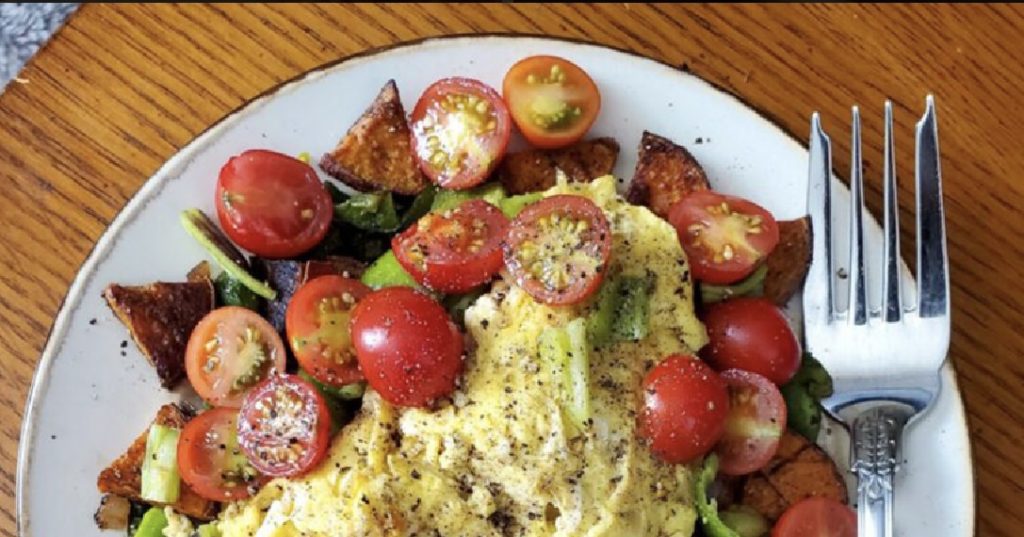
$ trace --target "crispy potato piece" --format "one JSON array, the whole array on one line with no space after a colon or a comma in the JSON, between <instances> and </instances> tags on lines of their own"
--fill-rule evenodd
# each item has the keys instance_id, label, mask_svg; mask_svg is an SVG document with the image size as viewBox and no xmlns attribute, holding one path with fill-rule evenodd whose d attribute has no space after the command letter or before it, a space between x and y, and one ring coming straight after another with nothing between
<instances>
[{"instance_id":1,"label":"crispy potato piece","mask_svg":"<svg viewBox=\"0 0 1024 537\"><path fill-rule=\"evenodd\" d=\"M556 169L561 169L571 182L587 182L612 172L619 152L619 145L614 139L606 137L579 142L569 147L552 150L529 150L507 155L497 171L498 178L508 193L512 195L545 190L555 185L556 177Z\"/></svg>"},{"instance_id":2,"label":"crispy potato piece","mask_svg":"<svg viewBox=\"0 0 1024 537\"><path fill-rule=\"evenodd\" d=\"M634 204L647 206L657 215L666 218L671 207L684 196L692 192L711 189L705 172L698 162L688 150L659 135L644 131L640 144L637 166L626 196L627 200Z\"/></svg>"},{"instance_id":3,"label":"crispy potato piece","mask_svg":"<svg viewBox=\"0 0 1024 537\"><path fill-rule=\"evenodd\" d=\"M144 501L141 497L141 472L149 428L147 427L133 442L126 452L100 473L97 480L97 487L101 493L117 495L137 501ZM171 506L181 514L204 520L210 520L215 516L219 508L218 504L205 499L196 494L186 483L182 482L178 501ZM153 423L181 429L192 417L178 405L168 404L161 407Z\"/></svg>"},{"instance_id":4,"label":"crispy potato piece","mask_svg":"<svg viewBox=\"0 0 1024 537\"><path fill-rule=\"evenodd\" d=\"M764 284L764 296L779 305L783 305L801 288L810 265L812 252L812 231L809 217L805 216L799 219L778 222L780 239L778 245L766 259L767 271Z\"/></svg>"},{"instance_id":5,"label":"crispy potato piece","mask_svg":"<svg viewBox=\"0 0 1024 537\"><path fill-rule=\"evenodd\" d=\"M170 390L184 375L184 357L188 339L194 327L214 306L214 287L208 278L182 283L172 283L158 282L142 286L123 286L111 283L105 290L103 295L109 306L125 325L139 348L156 369L162 385Z\"/></svg>"},{"instance_id":6,"label":"crispy potato piece","mask_svg":"<svg viewBox=\"0 0 1024 537\"><path fill-rule=\"evenodd\" d=\"M187 282L201 282L209 280L212 280L212 272L210 264L206 260L202 260L187 273Z\"/></svg>"},{"instance_id":7,"label":"crispy potato piece","mask_svg":"<svg viewBox=\"0 0 1024 537\"><path fill-rule=\"evenodd\" d=\"M822 496L846 503L848 499L846 484L835 463L823 450L798 434L787 430L781 438L779 449L772 461L763 469L749 476L744 484L740 502L753 508L773 522L791 505L810 496Z\"/></svg>"},{"instance_id":8,"label":"crispy potato piece","mask_svg":"<svg viewBox=\"0 0 1024 537\"><path fill-rule=\"evenodd\" d=\"M409 195L419 193L429 183L417 164L411 144L410 131L394 80L389 80L366 111L353 125L332 151L323 155L319 164L324 171L353 188L364 191L384 190Z\"/></svg>"}]
</instances>

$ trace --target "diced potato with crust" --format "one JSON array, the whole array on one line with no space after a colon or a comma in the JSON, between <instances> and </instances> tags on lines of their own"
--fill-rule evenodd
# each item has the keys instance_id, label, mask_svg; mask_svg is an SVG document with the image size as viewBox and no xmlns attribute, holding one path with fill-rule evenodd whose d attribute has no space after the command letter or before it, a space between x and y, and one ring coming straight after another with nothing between
<instances>
[{"instance_id":1,"label":"diced potato with crust","mask_svg":"<svg viewBox=\"0 0 1024 537\"><path fill-rule=\"evenodd\" d=\"M627 200L634 204L646 206L662 218L666 218L671 207L689 193L711 189L705 172L693 155L683 147L664 137L645 131L640 142L637 166L626 196Z\"/></svg>"},{"instance_id":2,"label":"diced potato with crust","mask_svg":"<svg viewBox=\"0 0 1024 537\"><path fill-rule=\"evenodd\" d=\"M97 480L97 487L101 493L119 496L137 501L143 501L141 497L141 472L149 430L148 426L133 442L126 452L100 473ZM202 520L210 520L215 516L219 508L218 504L205 499L196 494L186 483L182 482L178 501L171 506L180 513ZM192 417L176 404L168 404L161 407L153 423L181 429Z\"/></svg>"},{"instance_id":3,"label":"diced potato with crust","mask_svg":"<svg viewBox=\"0 0 1024 537\"><path fill-rule=\"evenodd\" d=\"M805 216L799 219L779 222L779 244L766 259L767 272L764 284L764 296L779 305L784 305L802 286L811 262L812 247L811 242L812 232L809 217Z\"/></svg>"},{"instance_id":4,"label":"diced potato with crust","mask_svg":"<svg viewBox=\"0 0 1024 537\"><path fill-rule=\"evenodd\" d=\"M848 499L846 484L835 463L822 449L795 432L785 431L776 454L765 468L748 477L743 487L740 503L753 508L773 522L778 519L788 507L808 497L821 496L846 503Z\"/></svg>"},{"instance_id":5,"label":"diced potato with crust","mask_svg":"<svg viewBox=\"0 0 1024 537\"><path fill-rule=\"evenodd\" d=\"M389 80L367 110L353 125L332 151L323 155L319 165L324 171L353 188L364 191L384 190L409 195L419 193L429 183L417 164L411 142L410 131L395 81Z\"/></svg>"},{"instance_id":6,"label":"diced potato with crust","mask_svg":"<svg viewBox=\"0 0 1024 537\"><path fill-rule=\"evenodd\" d=\"M614 139L605 137L579 142L568 147L554 150L533 149L507 155L497 171L497 176L507 193L512 195L545 190L555 185L557 169L563 170L570 182L589 182L595 178L610 174L614 167L619 151L619 145Z\"/></svg>"},{"instance_id":7,"label":"diced potato with crust","mask_svg":"<svg viewBox=\"0 0 1024 537\"><path fill-rule=\"evenodd\" d=\"M142 286L108 285L103 294L109 306L128 329L137 346L154 366L163 386L169 389L174 387L185 375L184 357L188 339L194 327L214 306L215 293L211 280L199 278L195 281L176 283L157 282Z\"/></svg>"}]
</instances>

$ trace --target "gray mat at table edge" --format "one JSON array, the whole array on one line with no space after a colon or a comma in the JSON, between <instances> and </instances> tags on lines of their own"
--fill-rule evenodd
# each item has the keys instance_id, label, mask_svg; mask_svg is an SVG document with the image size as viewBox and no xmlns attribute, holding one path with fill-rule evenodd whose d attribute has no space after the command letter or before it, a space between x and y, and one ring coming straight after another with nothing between
<instances>
[{"instance_id":1,"label":"gray mat at table edge","mask_svg":"<svg viewBox=\"0 0 1024 537\"><path fill-rule=\"evenodd\" d=\"M71 13L79 6L75 3L1 3L0 8L0 93L17 74L25 64L60 27Z\"/></svg>"}]
</instances>

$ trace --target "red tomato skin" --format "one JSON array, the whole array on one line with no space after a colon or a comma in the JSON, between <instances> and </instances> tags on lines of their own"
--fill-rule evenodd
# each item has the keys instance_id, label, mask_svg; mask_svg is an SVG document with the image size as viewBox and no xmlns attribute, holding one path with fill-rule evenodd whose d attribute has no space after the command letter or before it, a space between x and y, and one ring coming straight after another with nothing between
<instances>
[{"instance_id":1,"label":"red tomato skin","mask_svg":"<svg viewBox=\"0 0 1024 537\"><path fill-rule=\"evenodd\" d=\"M580 303L599 289L612 257L612 235L610 225L602 210L588 198L575 195L553 195L529 205L518 214L510 226L504 246L504 263L515 282L536 300L549 305L568 305ZM585 220L590 224L587 231L592 243L586 246L601 260L599 269L589 272L586 277L576 277L571 285L560 291L548 289L544 284L530 277L528 268L514 255L520 244L531 239L538 220L555 213L566 215Z\"/></svg>"},{"instance_id":2,"label":"red tomato skin","mask_svg":"<svg viewBox=\"0 0 1024 537\"><path fill-rule=\"evenodd\" d=\"M546 55L538 55L522 59L512 66L503 79L502 94L509 107L510 114L517 127L530 144L541 149L553 149L568 146L584 137L598 117L601 107L601 95L594 81L587 72L574 63L564 58ZM540 64L547 67L555 63L559 64L571 82L579 86L578 94L583 94L579 104L586 110L584 117L575 124L572 128L562 132L547 132L531 123L528 118L521 117L514 103L519 100L517 93L521 92L525 83L521 78L531 73L535 64Z\"/></svg>"},{"instance_id":3,"label":"red tomato skin","mask_svg":"<svg viewBox=\"0 0 1024 537\"><path fill-rule=\"evenodd\" d=\"M216 189L215 204L221 227L235 243L259 256L271 258L293 257L311 249L323 239L327 232L333 217L333 205L329 194L313 168L298 159L272 151L255 149L246 151L228 160L220 171ZM296 213L296 207L313 212L307 219Z\"/></svg>"},{"instance_id":4,"label":"red tomato skin","mask_svg":"<svg viewBox=\"0 0 1024 537\"><path fill-rule=\"evenodd\" d=\"M758 264L774 250L779 240L778 224L769 211L750 201L742 198L724 195L713 191L700 191L689 194L671 207L667 219L676 229L682 246L690 262L692 274L695 280L712 284L727 285L735 283L747 277L757 268ZM720 220L708 211L709 207L719 208L724 202L732 211L761 218L761 232L756 234L746 234L748 242L759 253L755 255L738 248L733 250L733 257L728 260L715 260L711 251L697 244L697 240L689 229L696 224L713 227Z\"/></svg>"},{"instance_id":5,"label":"red tomato skin","mask_svg":"<svg viewBox=\"0 0 1024 537\"><path fill-rule=\"evenodd\" d=\"M498 165L505 153L511 134L512 121L505 103L497 92L488 85L478 80L461 77L451 77L436 81L424 91L414 107L410 120L411 142L417 162L425 175L441 187L455 190L471 188L485 181ZM428 161L424 150L427 138L419 125L439 96L453 93L474 95L488 102L495 117L496 126L494 132L485 138L485 146L488 153L488 160L483 167L477 163L473 168L465 169L454 175L444 174Z\"/></svg>"},{"instance_id":6,"label":"red tomato skin","mask_svg":"<svg viewBox=\"0 0 1024 537\"><path fill-rule=\"evenodd\" d=\"M768 464L777 451L780 438L786 427L787 411L783 397L776 386L768 379L758 374L736 369L720 372L720 378L727 384L730 401L730 410L726 419L725 432L715 449L719 459L719 471L726 475L736 476L745 475L761 469ZM752 432L743 430L744 426L756 428Z\"/></svg>"},{"instance_id":7,"label":"red tomato skin","mask_svg":"<svg viewBox=\"0 0 1024 537\"><path fill-rule=\"evenodd\" d=\"M431 289L448 294L458 294L465 293L492 280L503 265L502 244L510 222L498 208L484 200L474 199L463 203L449 215L428 215L423 218L458 219L460 214L471 219L478 218L489 225L490 235L475 253L456 252L437 240L431 240L430 230L420 230L420 221L392 239L392 249L403 268L421 284ZM424 263L425 267L418 266L408 254L408 249L415 243L428 244L431 254Z\"/></svg>"},{"instance_id":8,"label":"red tomato skin","mask_svg":"<svg viewBox=\"0 0 1024 537\"><path fill-rule=\"evenodd\" d=\"M387 287L369 294L356 305L351 322L352 335L360 365L370 386L388 402L400 406L425 407L453 392L463 365L463 338L456 326L452 323L443 307L426 295L407 287Z\"/></svg>"},{"instance_id":9,"label":"red tomato skin","mask_svg":"<svg viewBox=\"0 0 1024 537\"><path fill-rule=\"evenodd\" d=\"M309 316L318 314L315 310L320 299L332 297L344 300L343 295L347 294L356 301L370 293L371 289L360 281L338 275L323 275L307 281L294 294L288 305L286 316L286 330L290 347L303 370L321 382L329 386L338 387L363 380L363 375L358 366L354 350L349 348L351 361L347 363L339 363L323 356L323 348L318 344L312 344L304 348L299 348L296 339L307 336L320 329L318 320ZM346 325L338 328L347 332L350 328ZM350 316L354 303L348 309Z\"/></svg>"},{"instance_id":10,"label":"red tomato skin","mask_svg":"<svg viewBox=\"0 0 1024 537\"><path fill-rule=\"evenodd\" d=\"M266 480L265 476L261 476L248 485L229 487L222 487L218 478L219 470L207 459L203 459L203 447L208 446L209 432L216 428L223 428L233 434L239 410L232 408L218 407L203 412L188 422L182 430L177 449L177 462L181 479L197 494L205 499L218 502L242 500L251 496Z\"/></svg>"},{"instance_id":11,"label":"red tomato skin","mask_svg":"<svg viewBox=\"0 0 1024 537\"><path fill-rule=\"evenodd\" d=\"M716 370L741 369L762 375L780 386L790 381L800 367L801 351L799 343L788 322L777 306L767 299L747 297L742 297L714 304L705 311L704 318L710 341L701 354Z\"/></svg>"},{"instance_id":12,"label":"red tomato skin","mask_svg":"<svg viewBox=\"0 0 1024 537\"><path fill-rule=\"evenodd\" d=\"M673 355L666 358L649 371L643 382L642 394L643 400L638 417L638 435L650 443L650 448L654 455L669 463L686 463L694 461L710 452L724 432L725 422L729 407L728 394L724 383L714 371L694 356Z\"/></svg>"},{"instance_id":13,"label":"red tomato skin","mask_svg":"<svg viewBox=\"0 0 1024 537\"><path fill-rule=\"evenodd\" d=\"M810 497L790 506L783 514L777 522L772 531L772 537L857 537L857 517L855 512L848 506L829 498L819 497Z\"/></svg>"},{"instance_id":14,"label":"red tomato skin","mask_svg":"<svg viewBox=\"0 0 1024 537\"><path fill-rule=\"evenodd\" d=\"M265 475L273 477L298 477L314 469L326 456L331 438L331 417L326 402L320 392L310 383L295 375L285 374L270 377L255 387L248 393L240 411L238 427L239 443L253 467ZM282 446L282 437L262 430L258 423L261 402L280 388L287 389L298 395L302 400L303 421L309 426L305 431L306 438L296 440L304 450L298 459L290 463L275 464L260 458L258 450L270 441Z\"/></svg>"}]
</instances>

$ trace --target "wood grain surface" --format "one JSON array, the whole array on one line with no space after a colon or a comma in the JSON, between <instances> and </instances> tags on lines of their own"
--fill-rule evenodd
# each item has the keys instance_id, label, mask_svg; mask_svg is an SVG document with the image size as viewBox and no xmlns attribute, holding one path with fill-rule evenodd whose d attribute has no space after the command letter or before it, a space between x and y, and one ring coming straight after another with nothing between
<instances>
[{"instance_id":1,"label":"wood grain surface","mask_svg":"<svg viewBox=\"0 0 1024 537\"><path fill-rule=\"evenodd\" d=\"M1024 386L1024 242L1018 234L1024 225L1024 108L1019 101L1024 82L1024 9L1018 6L846 5L755 6L503 4L485 5L85 5L0 98L0 374L0 535L15 536L15 465L22 410L38 357L68 286L93 244L126 201L169 156L214 122L255 95L320 64L372 48L424 37L458 33L511 32L570 37L628 49L684 68L731 91L803 139L811 110L818 109L833 132L837 169L848 169L848 106L859 102L864 112L869 199L876 214L880 205L881 105L886 96L895 102L901 177L911 178L912 130L927 92L936 94L939 104L955 318L952 352L969 415L977 482L977 535L1018 536L1024 529L1024 415L1020 394ZM910 180L901 194L904 222L912 221ZM905 255L913 251L911 237L904 237Z\"/></svg>"}]
</instances>

